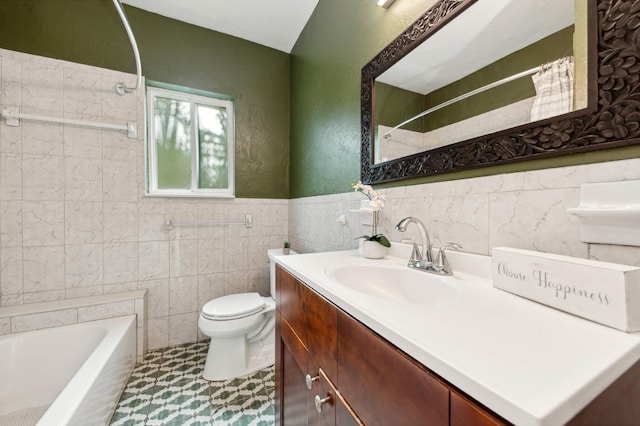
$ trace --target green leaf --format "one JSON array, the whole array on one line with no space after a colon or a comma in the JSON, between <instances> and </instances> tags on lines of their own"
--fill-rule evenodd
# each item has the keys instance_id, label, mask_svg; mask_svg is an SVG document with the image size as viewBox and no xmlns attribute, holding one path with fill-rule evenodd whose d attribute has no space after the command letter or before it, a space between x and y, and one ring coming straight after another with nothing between
<instances>
[{"instance_id":1,"label":"green leaf","mask_svg":"<svg viewBox=\"0 0 640 426\"><path fill-rule=\"evenodd\" d=\"M370 238L370 241L375 241L384 246L388 248L389 246L390 248L391 244L387 238L382 234L378 234Z\"/></svg>"},{"instance_id":2,"label":"green leaf","mask_svg":"<svg viewBox=\"0 0 640 426\"><path fill-rule=\"evenodd\" d=\"M387 238L382 234L372 235L374 236L363 235L354 239L364 239L368 241L374 241L388 248L392 245L391 244Z\"/></svg>"}]
</instances>

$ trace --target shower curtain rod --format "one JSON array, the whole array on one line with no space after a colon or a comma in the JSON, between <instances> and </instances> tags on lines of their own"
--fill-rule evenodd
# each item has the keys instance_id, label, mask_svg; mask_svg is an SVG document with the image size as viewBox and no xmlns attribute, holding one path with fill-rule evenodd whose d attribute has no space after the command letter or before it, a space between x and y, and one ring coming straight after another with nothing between
<instances>
[{"instance_id":1,"label":"shower curtain rod","mask_svg":"<svg viewBox=\"0 0 640 426\"><path fill-rule=\"evenodd\" d=\"M384 139L388 139L393 131L417 119L425 116L433 112L457 102L482 92L523 77L534 74L542 68L538 66L537 67L529 69L489 84L473 90L457 97L444 102L426 110L390 129L383 134Z\"/></svg>"},{"instance_id":2,"label":"shower curtain rod","mask_svg":"<svg viewBox=\"0 0 640 426\"><path fill-rule=\"evenodd\" d=\"M119 0L113 0L113 3L117 11L124 26L134 53L136 65L136 76L137 74L136 86L132 88L127 87L122 81L116 85L116 92L121 95L135 91L142 86L142 76L141 63L139 51L135 38L123 8Z\"/></svg>"},{"instance_id":3,"label":"shower curtain rod","mask_svg":"<svg viewBox=\"0 0 640 426\"><path fill-rule=\"evenodd\" d=\"M62 118L29 114L11 111L8 109L3 109L1 115L6 121L6 125L14 127L19 126L19 119L23 119L30 120L73 125L85 127L108 129L126 131L129 138L137 139L137 124L134 122L128 122L124 125L113 124Z\"/></svg>"}]
</instances>

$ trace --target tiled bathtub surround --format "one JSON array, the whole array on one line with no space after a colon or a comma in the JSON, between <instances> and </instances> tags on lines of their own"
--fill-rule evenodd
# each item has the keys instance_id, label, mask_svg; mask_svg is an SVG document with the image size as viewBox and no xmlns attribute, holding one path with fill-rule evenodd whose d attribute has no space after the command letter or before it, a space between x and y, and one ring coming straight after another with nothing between
<instances>
[{"instance_id":1,"label":"tiled bathtub surround","mask_svg":"<svg viewBox=\"0 0 640 426\"><path fill-rule=\"evenodd\" d=\"M147 328L146 324L147 312L147 293L144 289L126 292L54 301L4 307L0 307L0 335L30 331L85 322L136 314L137 338L137 355L138 361L142 361L147 349Z\"/></svg>"},{"instance_id":2,"label":"tiled bathtub surround","mask_svg":"<svg viewBox=\"0 0 640 426\"><path fill-rule=\"evenodd\" d=\"M394 230L394 226L405 216L414 216L425 223L435 246L451 241L461 244L467 252L489 255L492 247L505 246L638 266L640 262L640 247L594 244L580 242L578 223L567 214L566 209L579 205L580 185L584 183L622 181L640 179L640 159L626 160L525 172L427 184L379 189L387 196L381 219L383 232L394 242L408 237L418 239L417 228L410 227L405 234ZM302 252L314 252L357 248L358 244L354 238L370 232L361 225L359 216L348 211L357 208L363 195L351 193L289 200L289 232L292 245ZM334 220L342 214L347 215L347 224L343 225Z\"/></svg>"},{"instance_id":3,"label":"tiled bathtub surround","mask_svg":"<svg viewBox=\"0 0 640 426\"><path fill-rule=\"evenodd\" d=\"M149 349L197 341L197 317L202 304L217 296L251 290L268 294L269 277L266 250L280 246L287 237L287 200L241 199L224 200L145 198L143 90L122 97L115 93L114 85L122 80L131 85L135 79L133 75L0 49L0 106L25 113L120 124L135 120L139 128L138 139L131 139L123 132L22 120L18 128L0 123L0 306L21 305L136 290L148 290ZM253 228L239 226L205 226L177 227L168 233L163 227L165 215L172 215L175 221L196 221L243 220L246 213L253 213Z\"/></svg>"}]
</instances>

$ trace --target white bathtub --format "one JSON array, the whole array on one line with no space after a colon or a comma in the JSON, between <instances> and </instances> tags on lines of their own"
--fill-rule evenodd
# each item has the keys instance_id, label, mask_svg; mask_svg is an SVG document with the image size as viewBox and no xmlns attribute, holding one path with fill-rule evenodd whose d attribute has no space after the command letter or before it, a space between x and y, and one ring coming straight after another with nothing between
<instances>
[{"instance_id":1,"label":"white bathtub","mask_svg":"<svg viewBox=\"0 0 640 426\"><path fill-rule=\"evenodd\" d=\"M0 336L0 425L29 424L45 426L74 425L104 425L108 423L136 360L136 315L121 317Z\"/></svg>"}]
</instances>

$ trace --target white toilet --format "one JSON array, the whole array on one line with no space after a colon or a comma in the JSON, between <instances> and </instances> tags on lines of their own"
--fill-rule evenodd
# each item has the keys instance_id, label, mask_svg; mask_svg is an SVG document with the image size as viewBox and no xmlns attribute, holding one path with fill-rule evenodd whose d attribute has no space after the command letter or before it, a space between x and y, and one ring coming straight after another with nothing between
<instances>
[{"instance_id":1,"label":"white toilet","mask_svg":"<svg viewBox=\"0 0 640 426\"><path fill-rule=\"evenodd\" d=\"M224 380L249 374L273 364L275 357L275 256L282 255L282 248L268 250L270 269L270 297L263 297L254 292L229 295L214 299L204 305L198 321L200 331L211 338L209 349L203 373L203 378L212 381ZM289 254L296 254L292 250Z\"/></svg>"}]
</instances>

